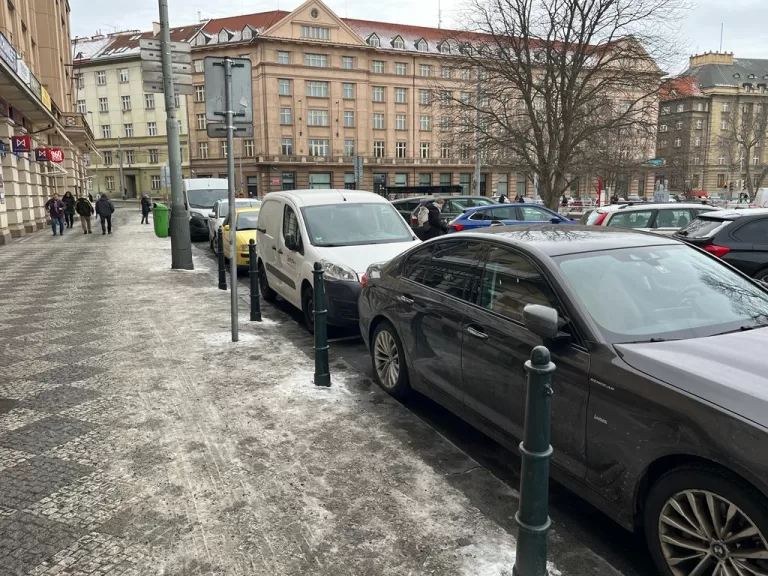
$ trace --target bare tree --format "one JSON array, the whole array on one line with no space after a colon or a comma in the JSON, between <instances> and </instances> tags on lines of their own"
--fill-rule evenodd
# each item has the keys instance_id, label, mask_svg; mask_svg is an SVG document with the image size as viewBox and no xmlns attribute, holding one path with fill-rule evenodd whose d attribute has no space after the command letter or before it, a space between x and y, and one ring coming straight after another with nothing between
<instances>
[{"instance_id":1,"label":"bare tree","mask_svg":"<svg viewBox=\"0 0 768 576\"><path fill-rule=\"evenodd\" d=\"M613 0L468 0L464 31L446 35L445 41L454 57L459 73L450 90L440 98L440 113L446 139L457 141L465 154L472 150L485 156L503 155L538 178L540 196L552 208L577 174L594 174L593 165L604 158L614 134L646 134L655 127L662 74L659 66L675 54L664 23L674 21L683 0L635 0L626 3ZM653 145L646 150L631 152L630 157L653 155Z\"/></svg>"},{"instance_id":2,"label":"bare tree","mask_svg":"<svg viewBox=\"0 0 768 576\"><path fill-rule=\"evenodd\" d=\"M754 199L756 191L762 184L768 174L768 159L765 152L761 154L761 146L765 146L768 135L768 97L747 95L737 99L733 110L729 115L727 129L721 134L719 145L725 156L729 159L732 172L743 175L750 198Z\"/></svg>"},{"instance_id":3,"label":"bare tree","mask_svg":"<svg viewBox=\"0 0 768 576\"><path fill-rule=\"evenodd\" d=\"M649 151L653 149L654 134L651 125L636 125L632 128L619 128L607 129L600 133L588 143L592 159L589 168L591 174L600 179L603 188L618 192L617 187L622 175L628 176L642 174L648 169L644 164L649 158ZM629 191L625 189L624 194Z\"/></svg>"}]
</instances>

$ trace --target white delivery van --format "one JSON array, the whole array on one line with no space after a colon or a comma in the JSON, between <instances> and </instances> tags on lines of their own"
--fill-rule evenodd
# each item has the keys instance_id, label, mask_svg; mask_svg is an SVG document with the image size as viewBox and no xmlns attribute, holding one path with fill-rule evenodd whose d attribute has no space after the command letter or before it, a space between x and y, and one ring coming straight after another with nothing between
<instances>
[{"instance_id":1,"label":"white delivery van","mask_svg":"<svg viewBox=\"0 0 768 576\"><path fill-rule=\"evenodd\" d=\"M217 200L228 199L228 179L215 178L199 178L195 179L183 179L183 188L184 200L189 216L191 240L209 239L209 232L207 218Z\"/></svg>"},{"instance_id":2,"label":"white delivery van","mask_svg":"<svg viewBox=\"0 0 768 576\"><path fill-rule=\"evenodd\" d=\"M270 301L279 295L302 311L308 328L313 330L313 269L315 262L323 263L328 324L341 326L358 325L358 297L361 291L360 278L371 264L390 260L420 241L390 202L375 193L351 190L314 189L286 191L269 193L263 200L259 216L257 235L258 272L262 296Z\"/></svg>"},{"instance_id":3,"label":"white delivery van","mask_svg":"<svg viewBox=\"0 0 768 576\"><path fill-rule=\"evenodd\" d=\"M768 187L762 187L757 190L755 195L755 199L753 203L753 207L762 208L768 208Z\"/></svg>"}]
</instances>

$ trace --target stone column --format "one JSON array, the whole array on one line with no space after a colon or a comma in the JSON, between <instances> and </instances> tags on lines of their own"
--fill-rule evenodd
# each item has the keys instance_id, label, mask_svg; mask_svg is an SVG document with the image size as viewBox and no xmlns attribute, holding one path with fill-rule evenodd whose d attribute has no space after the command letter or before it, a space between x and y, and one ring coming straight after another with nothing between
<instances>
[{"instance_id":1,"label":"stone column","mask_svg":"<svg viewBox=\"0 0 768 576\"><path fill-rule=\"evenodd\" d=\"M24 224L24 196L27 192L23 188L19 178L19 163L24 162L9 150L2 160L2 166L6 205L5 203L7 226L5 231L15 238L23 236L26 232ZM6 118L1 118L0 123L0 138L9 142L9 147L14 134L15 123Z\"/></svg>"}]
</instances>

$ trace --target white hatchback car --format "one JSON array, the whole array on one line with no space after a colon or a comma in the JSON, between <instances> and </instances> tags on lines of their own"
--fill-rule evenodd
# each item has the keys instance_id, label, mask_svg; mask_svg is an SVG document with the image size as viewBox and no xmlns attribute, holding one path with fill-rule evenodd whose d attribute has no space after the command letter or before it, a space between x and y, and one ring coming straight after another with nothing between
<instances>
[{"instance_id":1,"label":"white hatchback car","mask_svg":"<svg viewBox=\"0 0 768 576\"><path fill-rule=\"evenodd\" d=\"M702 212L719 210L719 208L702 204L670 202L672 203L645 203L618 205L611 205L597 209L588 216L586 224L591 225L626 228L648 231L664 235L671 235L682 227L686 226Z\"/></svg>"},{"instance_id":2,"label":"white hatchback car","mask_svg":"<svg viewBox=\"0 0 768 576\"><path fill-rule=\"evenodd\" d=\"M209 242L210 248L216 250L216 237L220 226L222 226L224 221L229 214L229 204L228 199L217 200L207 217ZM259 200L251 198L237 198L235 201L235 208L254 207L258 207L263 203Z\"/></svg>"},{"instance_id":3,"label":"white hatchback car","mask_svg":"<svg viewBox=\"0 0 768 576\"><path fill-rule=\"evenodd\" d=\"M357 300L361 290L360 278L371 264L390 260L420 241L389 201L371 192L349 190L315 189L273 192L266 195L261 206L257 231L258 274L262 296L269 301L279 295L302 311L308 328L313 330L313 266L320 261L324 266L325 291L329 325L356 326L358 322Z\"/></svg>"}]
</instances>

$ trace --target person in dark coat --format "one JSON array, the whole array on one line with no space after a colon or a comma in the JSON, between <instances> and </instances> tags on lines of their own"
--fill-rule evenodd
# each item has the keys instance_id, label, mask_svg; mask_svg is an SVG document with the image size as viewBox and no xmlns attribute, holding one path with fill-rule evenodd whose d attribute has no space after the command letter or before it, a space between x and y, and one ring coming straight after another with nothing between
<instances>
[{"instance_id":1,"label":"person in dark coat","mask_svg":"<svg viewBox=\"0 0 768 576\"><path fill-rule=\"evenodd\" d=\"M64 195L62 200L66 206L65 215L66 228L72 228L73 226L75 211L75 199L71 192L67 191Z\"/></svg>"},{"instance_id":2,"label":"person in dark coat","mask_svg":"<svg viewBox=\"0 0 768 576\"><path fill-rule=\"evenodd\" d=\"M440 218L441 211L444 205L445 201L443 198L438 197L433 201L431 201L425 205L428 211L428 217L426 229L424 236L425 240L443 235L448 232L448 227Z\"/></svg>"},{"instance_id":3,"label":"person in dark coat","mask_svg":"<svg viewBox=\"0 0 768 576\"><path fill-rule=\"evenodd\" d=\"M57 193L54 193L52 198L46 202L45 207L49 212L54 237L57 235L57 227L58 225L60 235L63 235L64 223L64 219L66 211L66 206Z\"/></svg>"},{"instance_id":4,"label":"person in dark coat","mask_svg":"<svg viewBox=\"0 0 768 576\"><path fill-rule=\"evenodd\" d=\"M112 215L114 212L114 206L108 198L106 194L102 194L96 204L96 213L100 218L103 235L112 233Z\"/></svg>"},{"instance_id":5,"label":"person in dark coat","mask_svg":"<svg viewBox=\"0 0 768 576\"><path fill-rule=\"evenodd\" d=\"M88 234L92 233L91 226L91 218L94 213L94 209L92 204L87 197L79 197L75 205L75 209L80 218L82 228L84 234Z\"/></svg>"},{"instance_id":6,"label":"person in dark coat","mask_svg":"<svg viewBox=\"0 0 768 576\"><path fill-rule=\"evenodd\" d=\"M149 224L148 216L151 210L152 204L149 198L148 194L144 193L142 197L141 202L141 207L142 217L141 224Z\"/></svg>"},{"instance_id":7,"label":"person in dark coat","mask_svg":"<svg viewBox=\"0 0 768 576\"><path fill-rule=\"evenodd\" d=\"M525 201L523 196L521 194L517 194L517 195L515 198L515 202L518 203L522 203Z\"/></svg>"},{"instance_id":8,"label":"person in dark coat","mask_svg":"<svg viewBox=\"0 0 768 576\"><path fill-rule=\"evenodd\" d=\"M506 196L502 194L499 198L499 203L507 203L507 198Z\"/></svg>"}]
</instances>

